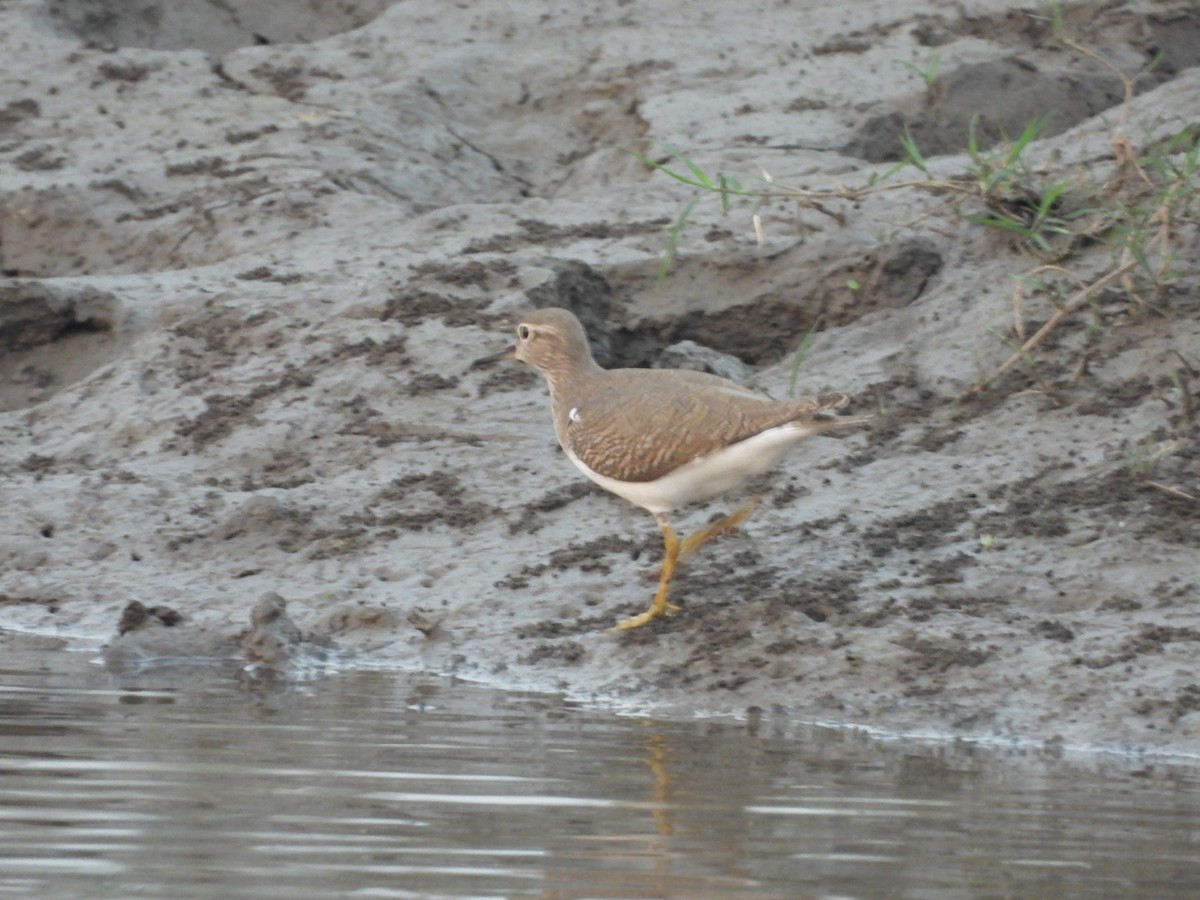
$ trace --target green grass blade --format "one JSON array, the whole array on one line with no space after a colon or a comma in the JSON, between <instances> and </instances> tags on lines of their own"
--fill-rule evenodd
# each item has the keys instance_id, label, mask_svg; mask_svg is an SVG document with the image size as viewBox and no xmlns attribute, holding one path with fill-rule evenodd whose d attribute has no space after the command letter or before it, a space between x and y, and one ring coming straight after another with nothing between
<instances>
[{"instance_id":1,"label":"green grass blade","mask_svg":"<svg viewBox=\"0 0 1200 900\"><path fill-rule=\"evenodd\" d=\"M1048 114L1042 117L1034 119L1027 123L1021 134L1005 156L1005 166L1010 167L1017 163L1029 144L1038 138L1046 130L1054 114Z\"/></svg>"},{"instance_id":2,"label":"green grass blade","mask_svg":"<svg viewBox=\"0 0 1200 900\"><path fill-rule=\"evenodd\" d=\"M718 178L718 188L721 199L722 209L724 213L728 213L731 206L731 197L738 196L748 196L740 182L735 178L731 176L720 175Z\"/></svg>"},{"instance_id":3,"label":"green grass blade","mask_svg":"<svg viewBox=\"0 0 1200 900\"><path fill-rule=\"evenodd\" d=\"M818 316L805 335L793 356L790 373L788 396L794 399L800 367L815 340L815 336L822 324L822 317Z\"/></svg>"},{"instance_id":4,"label":"green grass blade","mask_svg":"<svg viewBox=\"0 0 1200 900\"><path fill-rule=\"evenodd\" d=\"M905 160L896 163L883 173L872 172L868 178L867 185L872 186L883 183L893 177L910 164Z\"/></svg>"},{"instance_id":5,"label":"green grass blade","mask_svg":"<svg viewBox=\"0 0 1200 900\"><path fill-rule=\"evenodd\" d=\"M1041 196L1034 218L1035 227L1047 221L1056 204L1068 188L1066 181L1059 181L1047 188Z\"/></svg>"},{"instance_id":6,"label":"green grass blade","mask_svg":"<svg viewBox=\"0 0 1200 900\"><path fill-rule=\"evenodd\" d=\"M660 171L675 180L692 187L711 190L711 182L698 181L688 177L649 157L637 151L627 149L623 151L634 157L650 168Z\"/></svg>"},{"instance_id":7,"label":"green grass blade","mask_svg":"<svg viewBox=\"0 0 1200 900\"><path fill-rule=\"evenodd\" d=\"M994 213L987 215L964 215L965 219L976 224L1011 232L1034 244L1039 250L1049 253L1052 249L1049 243L1043 235L1021 222Z\"/></svg>"},{"instance_id":8,"label":"green grass blade","mask_svg":"<svg viewBox=\"0 0 1200 900\"><path fill-rule=\"evenodd\" d=\"M664 143L659 145L676 159L684 164L701 186L707 190L714 190L716 186L713 180L706 171L681 151Z\"/></svg>"},{"instance_id":9,"label":"green grass blade","mask_svg":"<svg viewBox=\"0 0 1200 900\"><path fill-rule=\"evenodd\" d=\"M905 162L917 168L929 177L931 174L924 157L911 134L911 133L906 125L904 134L899 137L900 144L905 154Z\"/></svg>"},{"instance_id":10,"label":"green grass blade","mask_svg":"<svg viewBox=\"0 0 1200 900\"><path fill-rule=\"evenodd\" d=\"M661 281L669 271L675 259L678 242L680 235L700 197L695 195L684 207L679 216L673 224L668 236L667 245L664 249L656 276L656 281Z\"/></svg>"},{"instance_id":11,"label":"green grass blade","mask_svg":"<svg viewBox=\"0 0 1200 900\"><path fill-rule=\"evenodd\" d=\"M978 133L979 113L973 113L969 119L967 147L968 156L975 162L980 156L980 149L978 141Z\"/></svg>"}]
</instances>

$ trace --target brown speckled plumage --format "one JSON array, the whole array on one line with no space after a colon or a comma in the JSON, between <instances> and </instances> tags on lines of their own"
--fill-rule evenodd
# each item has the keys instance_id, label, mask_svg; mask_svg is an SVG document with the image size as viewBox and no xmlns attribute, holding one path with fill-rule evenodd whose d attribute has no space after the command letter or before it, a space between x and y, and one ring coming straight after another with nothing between
<instances>
[{"instance_id":1,"label":"brown speckled plumage","mask_svg":"<svg viewBox=\"0 0 1200 900\"><path fill-rule=\"evenodd\" d=\"M542 371L550 387L554 427L560 444L596 473L621 481L644 482L656 480L685 464L774 427L793 422L806 425L813 431L839 424L837 419L820 420L820 413L846 404L843 394L817 400L776 401L719 376L685 370L603 369L594 362L582 327L569 311L554 308L541 310L526 317L519 326L529 329L529 337L518 344L515 355Z\"/></svg>"},{"instance_id":2,"label":"brown speckled plumage","mask_svg":"<svg viewBox=\"0 0 1200 900\"><path fill-rule=\"evenodd\" d=\"M824 424L813 420L815 414L844 402L844 397L829 401L776 402L717 377L696 372L674 371L671 379L660 378L663 373L653 370L625 369L607 371L598 369L582 384L583 389L559 389L553 401L555 425L559 441L595 472L621 481L636 482L653 481L694 460L785 423ZM573 408L578 422L567 419ZM638 397L637 405L627 402L631 397Z\"/></svg>"}]
</instances>

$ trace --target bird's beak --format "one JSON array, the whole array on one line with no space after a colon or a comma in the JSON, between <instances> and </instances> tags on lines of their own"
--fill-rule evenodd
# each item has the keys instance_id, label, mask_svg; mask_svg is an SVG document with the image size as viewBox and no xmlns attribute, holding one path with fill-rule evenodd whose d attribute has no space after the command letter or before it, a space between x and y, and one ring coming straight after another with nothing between
<instances>
[{"instance_id":1,"label":"bird's beak","mask_svg":"<svg viewBox=\"0 0 1200 900\"><path fill-rule=\"evenodd\" d=\"M490 356L475 360L471 365L471 369L483 368L504 360L515 359L517 347L514 345L506 349Z\"/></svg>"}]
</instances>

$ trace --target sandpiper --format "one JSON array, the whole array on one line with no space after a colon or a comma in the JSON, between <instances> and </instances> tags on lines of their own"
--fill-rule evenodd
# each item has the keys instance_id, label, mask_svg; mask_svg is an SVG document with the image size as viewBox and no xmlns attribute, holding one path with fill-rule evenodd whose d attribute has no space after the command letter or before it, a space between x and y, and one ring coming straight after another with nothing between
<instances>
[{"instance_id":1,"label":"sandpiper","mask_svg":"<svg viewBox=\"0 0 1200 900\"><path fill-rule=\"evenodd\" d=\"M582 325L569 310L547 307L525 316L515 327L517 344L474 363L476 367L515 357L538 370L548 382L555 435L568 458L587 477L605 489L652 512L663 534L665 553L657 591L647 611L618 622L614 630L634 629L679 608L668 602L668 588L677 563L710 540L737 527L755 509L757 499L681 540L670 525L667 514L682 506L708 499L740 485L746 478L769 470L791 446L813 433L865 420L830 415L849 401L843 393L814 400L776 401L725 378L691 370L603 369L594 360Z\"/></svg>"}]
</instances>

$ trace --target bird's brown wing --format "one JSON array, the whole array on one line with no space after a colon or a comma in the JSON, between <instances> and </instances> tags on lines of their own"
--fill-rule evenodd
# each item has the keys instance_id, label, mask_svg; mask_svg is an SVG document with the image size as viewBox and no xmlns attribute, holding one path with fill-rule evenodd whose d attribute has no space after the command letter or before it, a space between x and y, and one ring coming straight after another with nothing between
<instances>
[{"instance_id":1,"label":"bird's brown wing","mask_svg":"<svg viewBox=\"0 0 1200 900\"><path fill-rule=\"evenodd\" d=\"M821 412L844 404L844 398L795 401L773 401L756 392L728 380L698 372L625 369L607 371L591 383L586 396L564 397L570 415L565 425L564 442L571 452L593 471L621 481L644 482L656 480L688 462L782 424L812 422L815 428L828 427L814 419Z\"/></svg>"}]
</instances>

